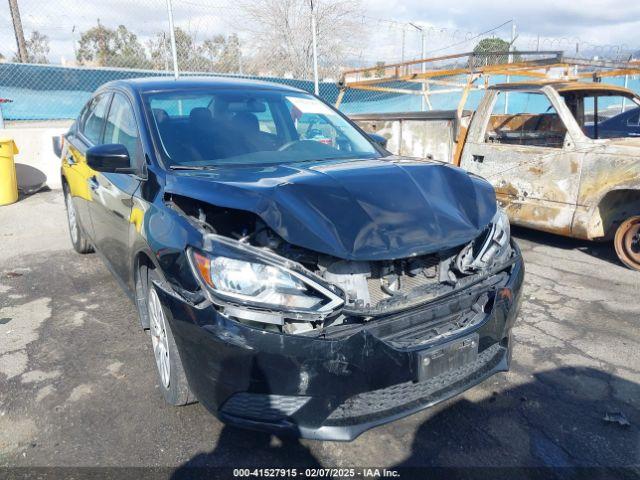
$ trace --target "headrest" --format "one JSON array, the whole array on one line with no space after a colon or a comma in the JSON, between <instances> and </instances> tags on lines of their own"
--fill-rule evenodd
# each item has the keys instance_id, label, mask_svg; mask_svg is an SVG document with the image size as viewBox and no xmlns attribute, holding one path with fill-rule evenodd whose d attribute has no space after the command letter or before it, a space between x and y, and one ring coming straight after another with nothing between
<instances>
[{"instance_id":1,"label":"headrest","mask_svg":"<svg viewBox=\"0 0 640 480\"><path fill-rule=\"evenodd\" d=\"M160 124L167 120L169 117L168 113L163 109L157 108L153 108L152 111L154 117L157 123Z\"/></svg>"},{"instance_id":2,"label":"headrest","mask_svg":"<svg viewBox=\"0 0 640 480\"><path fill-rule=\"evenodd\" d=\"M234 115L233 120L234 125L239 129L246 130L251 132L255 132L259 131L259 122L258 118L254 114L247 112L239 112Z\"/></svg>"},{"instance_id":3,"label":"headrest","mask_svg":"<svg viewBox=\"0 0 640 480\"><path fill-rule=\"evenodd\" d=\"M206 125L212 123L212 116L211 112L208 108L202 107L196 107L191 110L190 115L190 122L195 125L203 124Z\"/></svg>"}]
</instances>

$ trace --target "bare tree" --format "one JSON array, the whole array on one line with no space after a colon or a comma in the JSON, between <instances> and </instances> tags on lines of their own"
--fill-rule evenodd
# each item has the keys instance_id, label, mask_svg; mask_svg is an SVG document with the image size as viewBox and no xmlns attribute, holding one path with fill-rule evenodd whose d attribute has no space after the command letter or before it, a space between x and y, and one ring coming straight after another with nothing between
<instances>
[{"instance_id":1,"label":"bare tree","mask_svg":"<svg viewBox=\"0 0 640 480\"><path fill-rule=\"evenodd\" d=\"M48 56L50 49L48 36L43 34L36 30L34 30L26 41L25 44L26 55L24 59L24 63L32 63L45 64L49 63ZM18 53L16 53L13 58L12 62L18 62L22 61Z\"/></svg>"},{"instance_id":2,"label":"bare tree","mask_svg":"<svg viewBox=\"0 0 640 480\"><path fill-rule=\"evenodd\" d=\"M245 29L252 31L252 36L249 42L253 55L251 61L253 68L264 75L289 76L296 78L312 78L312 52L311 9L309 0L241 0L240 5L245 23ZM319 67L320 77L336 77L347 58L355 52L362 29L360 21L362 14L359 1L351 0L314 0L317 23Z\"/></svg>"}]
</instances>

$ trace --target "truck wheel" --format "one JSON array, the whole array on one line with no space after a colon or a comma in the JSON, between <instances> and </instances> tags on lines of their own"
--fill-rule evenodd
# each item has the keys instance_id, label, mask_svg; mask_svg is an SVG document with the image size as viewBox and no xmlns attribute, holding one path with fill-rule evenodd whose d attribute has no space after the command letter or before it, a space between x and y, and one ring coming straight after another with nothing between
<instances>
[{"instance_id":1,"label":"truck wheel","mask_svg":"<svg viewBox=\"0 0 640 480\"><path fill-rule=\"evenodd\" d=\"M146 301L144 307L148 315L153 351L156 363L160 387L166 402L172 405L179 406L194 402L195 398L189 387L176 344L168 320L170 313L162 305L153 281L160 281L159 275L152 269L142 267L140 274L147 274L147 279L145 291Z\"/></svg>"},{"instance_id":2,"label":"truck wheel","mask_svg":"<svg viewBox=\"0 0 640 480\"><path fill-rule=\"evenodd\" d=\"M622 262L628 267L635 270L640 270L640 216L635 216L629 218L619 226L616 232L614 243L617 255Z\"/></svg>"},{"instance_id":3,"label":"truck wheel","mask_svg":"<svg viewBox=\"0 0 640 480\"><path fill-rule=\"evenodd\" d=\"M72 196L68 187L66 185L64 188L65 201L70 237L74 250L79 253L83 254L92 252L93 250L92 246L78 221L76 210L72 200Z\"/></svg>"}]
</instances>

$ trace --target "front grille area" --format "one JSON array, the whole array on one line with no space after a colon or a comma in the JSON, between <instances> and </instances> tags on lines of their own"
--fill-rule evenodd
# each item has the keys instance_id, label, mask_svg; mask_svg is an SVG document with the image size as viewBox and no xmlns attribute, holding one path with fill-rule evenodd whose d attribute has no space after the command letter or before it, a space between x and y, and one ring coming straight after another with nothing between
<instances>
[{"instance_id":1,"label":"front grille area","mask_svg":"<svg viewBox=\"0 0 640 480\"><path fill-rule=\"evenodd\" d=\"M497 343L480 352L476 360L459 368L422 382L407 382L389 387L356 395L343 402L325 421L324 425L345 425L361 423L372 417L382 414L389 416L423 405L431 403L445 397L447 392L459 386L463 386L473 382L495 367L500 361L504 353L505 349Z\"/></svg>"},{"instance_id":2,"label":"front grille area","mask_svg":"<svg viewBox=\"0 0 640 480\"><path fill-rule=\"evenodd\" d=\"M494 292L492 284L487 287L480 286L473 292L465 292L440 301L432 303L421 308L398 313L388 317L370 322L366 328L370 334L394 348L402 350L410 350L421 348L450 336L472 331L490 318L493 310Z\"/></svg>"},{"instance_id":3,"label":"front grille area","mask_svg":"<svg viewBox=\"0 0 640 480\"><path fill-rule=\"evenodd\" d=\"M403 263L407 262L396 262L391 273L381 265L384 262L371 262L371 276L367 280L367 284L371 305L374 306L378 304L383 300L390 298L394 293L399 294L407 294L416 288L439 283L437 267L440 259L434 255L428 255L412 261L416 262L420 262L416 272L410 272Z\"/></svg>"},{"instance_id":4,"label":"front grille area","mask_svg":"<svg viewBox=\"0 0 640 480\"><path fill-rule=\"evenodd\" d=\"M422 346L431 343L437 339L459 333L472 328L481 323L486 317L485 313L470 311L469 312L457 314L432 322L425 322L403 330L392 331L386 334L377 336L378 338L395 347L404 349Z\"/></svg>"},{"instance_id":5,"label":"front grille area","mask_svg":"<svg viewBox=\"0 0 640 480\"><path fill-rule=\"evenodd\" d=\"M439 265L442 259L437 255L433 254L397 260L371 261L328 261L323 265L319 274L329 282L339 286L347 295L347 307L358 309L374 309L384 302L394 298L403 298L417 289L424 291L426 287L439 285Z\"/></svg>"},{"instance_id":6,"label":"front grille area","mask_svg":"<svg viewBox=\"0 0 640 480\"><path fill-rule=\"evenodd\" d=\"M269 422L279 421L292 415L308 402L311 397L303 396L292 396L265 394L258 394L242 392L235 394L225 402L221 410L223 413L237 417Z\"/></svg>"}]
</instances>

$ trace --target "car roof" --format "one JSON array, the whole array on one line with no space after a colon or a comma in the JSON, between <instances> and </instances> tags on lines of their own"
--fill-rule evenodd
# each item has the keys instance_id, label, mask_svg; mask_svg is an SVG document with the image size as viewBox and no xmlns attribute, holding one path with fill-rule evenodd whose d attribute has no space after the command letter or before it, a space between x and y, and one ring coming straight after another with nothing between
<instances>
[{"instance_id":1,"label":"car roof","mask_svg":"<svg viewBox=\"0 0 640 480\"><path fill-rule=\"evenodd\" d=\"M488 89L497 90L516 90L539 89L545 86L550 86L560 93L582 91L586 92L591 91L620 93L631 96L638 97L633 91L627 88L610 84L560 80L552 80L547 79L543 80L538 80L497 84L492 86Z\"/></svg>"},{"instance_id":2,"label":"car roof","mask_svg":"<svg viewBox=\"0 0 640 480\"><path fill-rule=\"evenodd\" d=\"M192 89L204 89L213 88L217 89L232 88L239 88L286 91L297 92L306 92L300 89L288 86L283 84L237 77L215 76L195 76L181 77L177 78L165 76L166 77L143 77L117 80L106 83L100 88L122 88L134 92L140 93L156 91L162 91Z\"/></svg>"}]
</instances>

